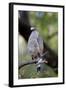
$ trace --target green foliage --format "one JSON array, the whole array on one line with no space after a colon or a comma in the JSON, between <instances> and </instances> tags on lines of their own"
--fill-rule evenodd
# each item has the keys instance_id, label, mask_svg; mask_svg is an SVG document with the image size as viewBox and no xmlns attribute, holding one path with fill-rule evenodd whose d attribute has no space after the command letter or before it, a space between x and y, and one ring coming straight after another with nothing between
<instances>
[{"instance_id":1,"label":"green foliage","mask_svg":"<svg viewBox=\"0 0 66 90\"><path fill-rule=\"evenodd\" d=\"M22 79L27 78L39 78L52 77L57 77L56 73L51 69L53 68L48 67L50 66L45 65L46 70L45 70L41 72L37 72L36 65L32 64L34 65L29 65L24 67L20 69L21 78L24 78Z\"/></svg>"},{"instance_id":2,"label":"green foliage","mask_svg":"<svg viewBox=\"0 0 66 90\"><path fill-rule=\"evenodd\" d=\"M44 40L50 47L52 49L57 53L58 45L57 46L58 42L57 44L58 39L56 31L57 33L58 31L58 13L54 12L29 12L30 20L31 25L37 26L36 27L40 34L43 38ZM52 34L53 34L56 33L53 37L48 39L48 36L52 36ZM43 14L40 14L41 13ZM53 39L52 40L52 38L53 38ZM49 45L49 43L50 43L50 44Z\"/></svg>"}]
</instances>

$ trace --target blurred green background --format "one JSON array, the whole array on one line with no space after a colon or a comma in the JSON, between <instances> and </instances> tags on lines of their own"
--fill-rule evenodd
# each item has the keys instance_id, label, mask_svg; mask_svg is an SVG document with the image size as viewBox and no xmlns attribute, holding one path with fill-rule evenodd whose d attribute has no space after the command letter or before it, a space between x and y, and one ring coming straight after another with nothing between
<instances>
[{"instance_id":1,"label":"blurred green background","mask_svg":"<svg viewBox=\"0 0 66 90\"><path fill-rule=\"evenodd\" d=\"M29 12L29 16L30 24L33 26L35 26L42 37L43 39L52 50L57 54L58 54L58 13L54 12L39 12L31 11ZM52 68L45 64L44 63L44 68L45 70L41 72L37 72L36 67L36 65L35 64L31 65L33 64L23 67L19 70L18 71L18 77L19 79L23 78L21 79L28 78L37 78L52 77L57 77L58 75L54 72ZM19 35L19 45L18 43L19 47L18 56L19 61L18 62L19 64L23 62L30 61L31 61L31 56L28 55L27 50L27 43L22 36Z\"/></svg>"}]
</instances>

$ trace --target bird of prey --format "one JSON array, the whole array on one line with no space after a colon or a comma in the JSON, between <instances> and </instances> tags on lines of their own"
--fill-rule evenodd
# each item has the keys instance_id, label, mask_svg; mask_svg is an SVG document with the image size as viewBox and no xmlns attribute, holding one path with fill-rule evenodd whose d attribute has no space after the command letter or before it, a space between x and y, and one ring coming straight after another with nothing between
<instances>
[{"instance_id":1,"label":"bird of prey","mask_svg":"<svg viewBox=\"0 0 66 90\"><path fill-rule=\"evenodd\" d=\"M27 46L29 55L31 55L32 59L33 60L37 60L38 61L37 64L37 71L40 71L41 67L42 58L41 57L43 53L44 48L43 41L42 37L40 37L39 32L33 27L31 28L32 32L30 35L28 42L28 45Z\"/></svg>"}]
</instances>

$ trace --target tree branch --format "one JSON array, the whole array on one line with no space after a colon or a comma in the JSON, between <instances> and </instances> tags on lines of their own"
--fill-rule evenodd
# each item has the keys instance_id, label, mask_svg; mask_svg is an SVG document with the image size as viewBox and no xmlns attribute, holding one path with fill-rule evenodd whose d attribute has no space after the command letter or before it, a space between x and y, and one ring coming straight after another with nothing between
<instances>
[{"instance_id":1,"label":"tree branch","mask_svg":"<svg viewBox=\"0 0 66 90\"><path fill-rule=\"evenodd\" d=\"M46 37L49 39L53 38L54 36L58 34L58 32L53 33L51 36Z\"/></svg>"},{"instance_id":2,"label":"tree branch","mask_svg":"<svg viewBox=\"0 0 66 90\"><path fill-rule=\"evenodd\" d=\"M22 62L18 67L19 69L27 65L34 64L35 64L39 61L35 60L32 60L34 61ZM44 60L46 57L48 53L48 51L44 53L40 58L44 58L43 61L41 62L40 63L40 64L45 62L47 61L44 61Z\"/></svg>"}]
</instances>

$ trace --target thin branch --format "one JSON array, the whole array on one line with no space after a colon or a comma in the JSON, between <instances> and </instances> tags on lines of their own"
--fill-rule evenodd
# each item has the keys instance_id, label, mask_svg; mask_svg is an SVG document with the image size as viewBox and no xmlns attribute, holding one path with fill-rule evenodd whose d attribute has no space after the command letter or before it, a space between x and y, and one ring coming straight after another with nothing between
<instances>
[{"instance_id":1,"label":"thin branch","mask_svg":"<svg viewBox=\"0 0 66 90\"><path fill-rule=\"evenodd\" d=\"M53 38L54 36L58 34L58 32L53 33L51 36L46 37L49 39Z\"/></svg>"},{"instance_id":2,"label":"thin branch","mask_svg":"<svg viewBox=\"0 0 66 90\"><path fill-rule=\"evenodd\" d=\"M27 65L34 64L35 64L39 61L35 60L32 60L34 61L23 62L20 64L18 68L20 69L21 68ZM46 57L47 53L48 54L48 51L44 53L41 57L41 58L44 57L42 58ZM44 61L44 60L41 62L39 63L44 63L48 61Z\"/></svg>"},{"instance_id":3,"label":"thin branch","mask_svg":"<svg viewBox=\"0 0 66 90\"><path fill-rule=\"evenodd\" d=\"M25 65L36 64L37 62L37 60L32 60L34 61L24 62L20 64L22 65L19 65L19 69L25 66Z\"/></svg>"}]
</instances>

